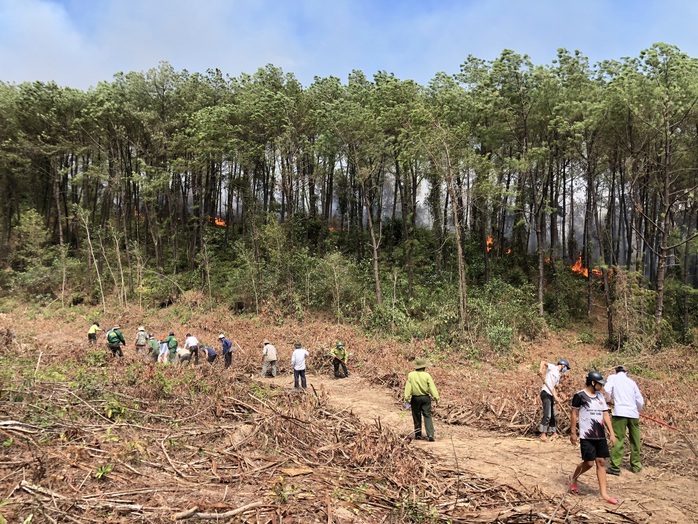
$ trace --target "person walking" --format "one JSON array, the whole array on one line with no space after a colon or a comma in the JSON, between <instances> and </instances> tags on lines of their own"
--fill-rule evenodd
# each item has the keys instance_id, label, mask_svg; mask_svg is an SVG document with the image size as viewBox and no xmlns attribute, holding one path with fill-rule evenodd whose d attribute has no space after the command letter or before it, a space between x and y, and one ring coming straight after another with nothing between
<instances>
[{"instance_id":1,"label":"person walking","mask_svg":"<svg viewBox=\"0 0 698 524\"><path fill-rule=\"evenodd\" d=\"M343 343L339 340L331 351L331 354L333 357L334 377L337 379L342 378L348 378L348 373L346 363L348 356L348 354L344 347ZM341 366L343 374L341 376L339 372L340 366Z\"/></svg>"},{"instance_id":2,"label":"person walking","mask_svg":"<svg viewBox=\"0 0 698 524\"><path fill-rule=\"evenodd\" d=\"M164 364L168 363L168 354L169 352L168 345L166 341L167 336L159 340L160 351L158 357L158 362Z\"/></svg>"},{"instance_id":3,"label":"person walking","mask_svg":"<svg viewBox=\"0 0 698 524\"><path fill-rule=\"evenodd\" d=\"M221 333L218 338L221 342L222 346L222 355L224 356L225 362L224 368L226 369L229 368L232 362L232 343L225 335Z\"/></svg>"},{"instance_id":4,"label":"person walking","mask_svg":"<svg viewBox=\"0 0 698 524\"><path fill-rule=\"evenodd\" d=\"M268 369L271 367L271 371L272 377L276 377L277 373L277 351L275 347L271 344L269 340L264 339L262 344L263 348L262 353L262 367L261 376L266 378Z\"/></svg>"},{"instance_id":5,"label":"person walking","mask_svg":"<svg viewBox=\"0 0 698 524\"><path fill-rule=\"evenodd\" d=\"M98 322L94 322L88 330L88 344L91 346L96 345L97 341L97 331L103 331L100 327Z\"/></svg>"},{"instance_id":6,"label":"person walking","mask_svg":"<svg viewBox=\"0 0 698 524\"><path fill-rule=\"evenodd\" d=\"M294 344L294 350L291 359L291 365L294 371L294 388L299 390L299 380L300 378L300 383L303 389L307 388L306 377L306 360L309 356L309 352L304 348L302 346L300 342L296 341Z\"/></svg>"},{"instance_id":7,"label":"person walking","mask_svg":"<svg viewBox=\"0 0 698 524\"><path fill-rule=\"evenodd\" d=\"M178 347L178 342L174 332L170 332L168 337L163 341L167 346L169 354L168 363L174 363L175 361L176 352Z\"/></svg>"},{"instance_id":8,"label":"person walking","mask_svg":"<svg viewBox=\"0 0 698 524\"><path fill-rule=\"evenodd\" d=\"M627 427L630 447L630 465L633 472L638 473L642 468L640 457L641 443L639 421L640 412L644 409L644 399L635 381L630 378L625 367L621 365L615 368L616 373L608 377L604 389L606 400L613 402L612 419L612 426L616 442L610 451L610 464L607 469L607 473L614 475L620 475L620 469L625 452L625 436Z\"/></svg>"},{"instance_id":9,"label":"person walking","mask_svg":"<svg viewBox=\"0 0 698 524\"><path fill-rule=\"evenodd\" d=\"M158 342L155 338L153 333L150 333L149 336L148 345L149 357L153 363L157 363L160 351L160 348Z\"/></svg>"},{"instance_id":10,"label":"person walking","mask_svg":"<svg viewBox=\"0 0 698 524\"><path fill-rule=\"evenodd\" d=\"M200 349L201 349L203 353L207 358L207 362L212 365L215 361L217 356L217 352L214 348L203 345Z\"/></svg>"},{"instance_id":11,"label":"person walking","mask_svg":"<svg viewBox=\"0 0 698 524\"><path fill-rule=\"evenodd\" d=\"M139 326L135 339L135 346L137 354L146 355L146 347L148 343L148 335L146 331L144 326Z\"/></svg>"},{"instance_id":12,"label":"person walking","mask_svg":"<svg viewBox=\"0 0 698 524\"><path fill-rule=\"evenodd\" d=\"M120 325L116 324L113 328L106 333L107 346L111 352L113 357L120 356L118 357L123 357L123 352L121 347L126 345L125 339L123 335L120 330Z\"/></svg>"},{"instance_id":13,"label":"person walking","mask_svg":"<svg viewBox=\"0 0 698 524\"><path fill-rule=\"evenodd\" d=\"M435 435L432 417L432 398L438 403L440 397L432 377L425 371L428 364L426 360L422 358L417 358L414 362L414 366L415 370L410 372L407 377L404 395L405 401L411 408L414 430L414 439L422 439L422 416L424 419L424 425L427 435L426 439L430 442L435 442Z\"/></svg>"},{"instance_id":14,"label":"person walking","mask_svg":"<svg viewBox=\"0 0 698 524\"><path fill-rule=\"evenodd\" d=\"M199 342L197 338L189 333L187 333L185 341L184 348L185 349L189 350L190 354L190 359L192 355L194 359L194 365L199 365Z\"/></svg>"},{"instance_id":15,"label":"person walking","mask_svg":"<svg viewBox=\"0 0 698 524\"><path fill-rule=\"evenodd\" d=\"M543 407L543 412L541 422L539 426L540 440L546 443L556 432L556 418L555 401L560 401L556 388L560 381L561 375L571 368L567 360L562 359L555 364L549 363L545 361L541 361L539 369L539 373L544 376L544 383L541 389L540 395Z\"/></svg>"},{"instance_id":16,"label":"person walking","mask_svg":"<svg viewBox=\"0 0 698 524\"><path fill-rule=\"evenodd\" d=\"M600 495L602 499L611 504L618 504L618 500L607 495L607 484L605 460L610 455L604 427L610 432L609 439L612 446L616 443L608 408L602 392L602 388L606 382L598 371L592 371L587 374L585 388L576 393L572 399L571 426L570 442L575 446L579 437L582 461L576 468L570 480L569 491L573 494L578 494L577 479L595 465Z\"/></svg>"}]
</instances>

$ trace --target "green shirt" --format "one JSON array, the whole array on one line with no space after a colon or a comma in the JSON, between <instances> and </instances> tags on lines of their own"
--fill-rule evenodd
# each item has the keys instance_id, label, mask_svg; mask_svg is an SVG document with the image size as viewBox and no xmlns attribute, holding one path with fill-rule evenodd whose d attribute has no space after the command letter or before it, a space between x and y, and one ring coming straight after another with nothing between
<instances>
[{"instance_id":1,"label":"green shirt","mask_svg":"<svg viewBox=\"0 0 698 524\"><path fill-rule=\"evenodd\" d=\"M405 390L405 401L410 402L412 396L431 395L435 401L439 402L439 395L433 380L429 373L423 370L417 370L409 373L407 379Z\"/></svg>"},{"instance_id":2,"label":"green shirt","mask_svg":"<svg viewBox=\"0 0 698 524\"><path fill-rule=\"evenodd\" d=\"M157 341L153 338L149 339L148 345L150 349L150 355L152 356L156 356L156 358L159 354L159 346Z\"/></svg>"},{"instance_id":3,"label":"green shirt","mask_svg":"<svg viewBox=\"0 0 698 524\"><path fill-rule=\"evenodd\" d=\"M331 355L341 360L346 362L347 356L347 352L345 348L344 347L340 348L334 347L331 351Z\"/></svg>"}]
</instances>

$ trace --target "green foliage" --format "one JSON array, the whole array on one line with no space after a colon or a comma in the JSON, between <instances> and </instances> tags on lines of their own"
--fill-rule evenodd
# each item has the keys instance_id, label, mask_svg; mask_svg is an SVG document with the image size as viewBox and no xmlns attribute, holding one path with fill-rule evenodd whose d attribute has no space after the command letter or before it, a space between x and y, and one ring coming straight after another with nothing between
<instances>
[{"instance_id":1,"label":"green foliage","mask_svg":"<svg viewBox=\"0 0 698 524\"><path fill-rule=\"evenodd\" d=\"M544 296L544 308L548 325L554 328L562 328L569 327L571 323L582 320L586 317L587 300L586 293L586 281L572 271L561 261L557 261L554 275L550 275L549 284L545 289Z\"/></svg>"},{"instance_id":2,"label":"green foliage","mask_svg":"<svg viewBox=\"0 0 698 524\"><path fill-rule=\"evenodd\" d=\"M111 464L99 465L94 473L94 477L99 480L103 481L108 479L108 475L112 472L113 467Z\"/></svg>"}]
</instances>

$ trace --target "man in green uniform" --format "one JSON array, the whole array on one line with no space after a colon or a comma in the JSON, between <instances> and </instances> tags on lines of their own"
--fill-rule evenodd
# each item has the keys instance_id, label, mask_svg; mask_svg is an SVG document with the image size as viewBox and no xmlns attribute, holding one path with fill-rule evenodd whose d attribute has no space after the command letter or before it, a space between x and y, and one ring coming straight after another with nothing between
<instances>
[{"instance_id":1,"label":"man in green uniform","mask_svg":"<svg viewBox=\"0 0 698 524\"><path fill-rule=\"evenodd\" d=\"M174 332L170 332L169 336L162 342L166 343L169 351L169 362L174 364L177 349L178 345L178 342L175 336Z\"/></svg>"},{"instance_id":2,"label":"man in green uniform","mask_svg":"<svg viewBox=\"0 0 698 524\"><path fill-rule=\"evenodd\" d=\"M406 402L411 408L414 426L414 439L422 439L422 415L424 418L424 424L427 434L427 440L431 442L435 441L431 407L431 403L432 397L437 404L439 400L439 393L430 374L425 371L427 364L426 360L422 358L417 358L414 362L415 371L409 373L407 379L404 397Z\"/></svg>"},{"instance_id":3,"label":"man in green uniform","mask_svg":"<svg viewBox=\"0 0 698 524\"><path fill-rule=\"evenodd\" d=\"M348 377L346 362L348 354L344 347L343 343L340 341L336 343L336 347L331 350L331 355L333 356L334 376L336 378L344 378ZM340 375L339 371L340 365L344 375Z\"/></svg>"},{"instance_id":4,"label":"man in green uniform","mask_svg":"<svg viewBox=\"0 0 698 524\"><path fill-rule=\"evenodd\" d=\"M127 345L123 336L120 330L120 327L117 323L112 329L108 331L106 335L108 348L111 350L113 358L117 356L123 357L123 353L121 347Z\"/></svg>"},{"instance_id":5,"label":"man in green uniform","mask_svg":"<svg viewBox=\"0 0 698 524\"><path fill-rule=\"evenodd\" d=\"M149 333L148 349L150 358L153 363L157 363L160 350L158 342L155 338L153 333Z\"/></svg>"}]
</instances>

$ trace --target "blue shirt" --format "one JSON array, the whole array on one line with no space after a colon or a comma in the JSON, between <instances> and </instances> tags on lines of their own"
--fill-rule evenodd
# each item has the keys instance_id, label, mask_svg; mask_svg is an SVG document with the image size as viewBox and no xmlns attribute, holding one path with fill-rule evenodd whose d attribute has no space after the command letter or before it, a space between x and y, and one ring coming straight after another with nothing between
<instances>
[{"instance_id":1,"label":"blue shirt","mask_svg":"<svg viewBox=\"0 0 698 524\"><path fill-rule=\"evenodd\" d=\"M217 353L214 348L204 346L200 349L209 356L217 355Z\"/></svg>"},{"instance_id":2,"label":"blue shirt","mask_svg":"<svg viewBox=\"0 0 698 524\"><path fill-rule=\"evenodd\" d=\"M221 339L222 345L222 354L225 355L231 352L232 352L232 342L226 338Z\"/></svg>"}]
</instances>

